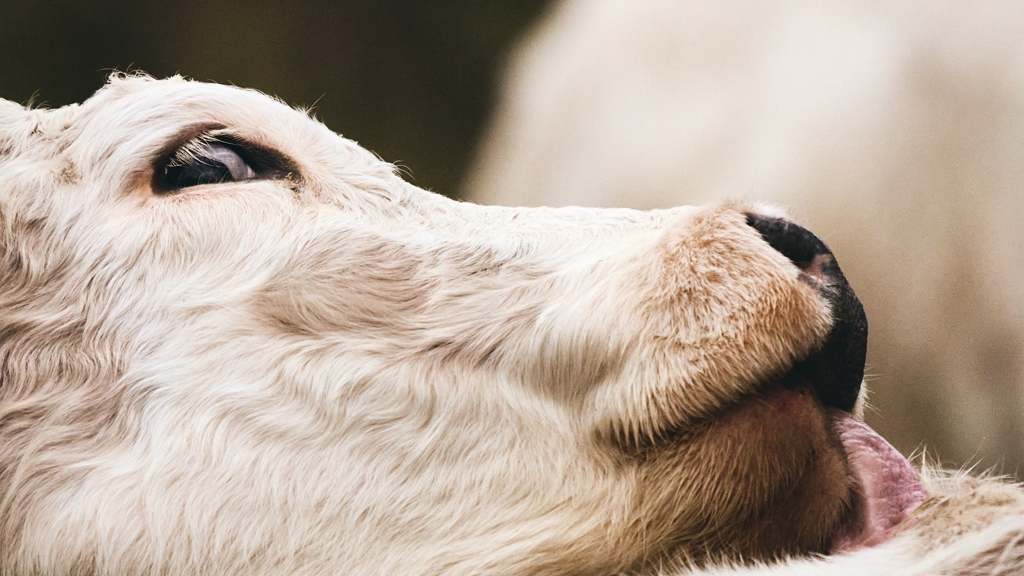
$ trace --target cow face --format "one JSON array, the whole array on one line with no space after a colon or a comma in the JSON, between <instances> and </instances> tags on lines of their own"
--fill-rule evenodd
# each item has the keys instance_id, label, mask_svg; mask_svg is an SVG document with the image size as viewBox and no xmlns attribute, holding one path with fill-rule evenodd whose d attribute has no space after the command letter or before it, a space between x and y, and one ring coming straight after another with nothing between
<instances>
[{"instance_id":1,"label":"cow face","mask_svg":"<svg viewBox=\"0 0 1024 576\"><path fill-rule=\"evenodd\" d=\"M174 79L121 78L81 105L49 111L0 106L0 572L349 573L544 573L637 570L684 558L699 562L725 553L753 560L827 549L855 523L860 492L839 426L858 401L866 333L863 313L826 248L810 233L760 208L733 204L659 211L494 208L456 202L403 183L391 166L299 112L256 92Z\"/></svg>"}]
</instances>

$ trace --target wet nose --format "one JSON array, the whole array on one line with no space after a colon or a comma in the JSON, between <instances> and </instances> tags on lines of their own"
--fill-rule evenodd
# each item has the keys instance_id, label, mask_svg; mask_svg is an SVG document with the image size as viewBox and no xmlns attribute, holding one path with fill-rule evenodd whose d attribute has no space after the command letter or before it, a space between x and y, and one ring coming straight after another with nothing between
<instances>
[{"instance_id":1,"label":"wet nose","mask_svg":"<svg viewBox=\"0 0 1024 576\"><path fill-rule=\"evenodd\" d=\"M787 387L796 388L801 387L813 389L824 405L851 411L856 403L863 379L867 340L867 319L861 304L842 272L832 253L824 243L807 229L785 219L752 214L746 214L747 224L759 232L767 243L790 260L806 274L807 281L813 283L829 304L833 319L832 327L821 345L793 367L785 382Z\"/></svg>"}]
</instances>

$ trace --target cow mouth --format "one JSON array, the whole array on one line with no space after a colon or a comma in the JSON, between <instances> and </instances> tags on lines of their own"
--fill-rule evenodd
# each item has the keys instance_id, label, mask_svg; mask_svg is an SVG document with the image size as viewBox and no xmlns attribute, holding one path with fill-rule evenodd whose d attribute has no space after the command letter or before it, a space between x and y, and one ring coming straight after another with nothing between
<instances>
[{"instance_id":1,"label":"cow mouth","mask_svg":"<svg viewBox=\"0 0 1024 576\"><path fill-rule=\"evenodd\" d=\"M810 389L824 407L845 454L850 475L854 477L851 507L835 531L829 552L840 553L885 542L908 524L911 513L927 496L917 475L907 460L878 434L851 414L855 409L863 380L867 341L867 321L863 308L827 246L811 232L785 219L747 214L747 223L761 234L766 242L793 262L801 271L803 279L815 286L829 304L834 323L821 345L793 367L782 381L787 389Z\"/></svg>"},{"instance_id":2,"label":"cow mouth","mask_svg":"<svg viewBox=\"0 0 1024 576\"><path fill-rule=\"evenodd\" d=\"M829 549L829 553L840 553L884 543L912 522L908 520L912 511L926 499L927 495L918 476L906 458L867 425L843 411L832 409L828 414L843 446L851 472L856 477L855 492L850 510L836 531Z\"/></svg>"}]
</instances>

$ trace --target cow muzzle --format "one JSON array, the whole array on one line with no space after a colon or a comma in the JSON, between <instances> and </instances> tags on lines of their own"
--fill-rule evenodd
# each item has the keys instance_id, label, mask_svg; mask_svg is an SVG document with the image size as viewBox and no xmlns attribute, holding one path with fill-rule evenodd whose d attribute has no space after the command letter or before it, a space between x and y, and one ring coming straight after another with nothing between
<instances>
[{"instance_id":1,"label":"cow muzzle","mask_svg":"<svg viewBox=\"0 0 1024 576\"><path fill-rule=\"evenodd\" d=\"M867 344L867 320L863 307L842 272L833 254L821 240L807 229L785 219L747 213L746 218L748 225L757 230L768 244L792 261L802 271L801 278L815 287L828 302L832 316L832 325L827 337L802 360L798 362L784 379L783 385L790 389L807 388L813 390L824 405L849 412L853 410L858 400L863 379Z\"/></svg>"}]
</instances>

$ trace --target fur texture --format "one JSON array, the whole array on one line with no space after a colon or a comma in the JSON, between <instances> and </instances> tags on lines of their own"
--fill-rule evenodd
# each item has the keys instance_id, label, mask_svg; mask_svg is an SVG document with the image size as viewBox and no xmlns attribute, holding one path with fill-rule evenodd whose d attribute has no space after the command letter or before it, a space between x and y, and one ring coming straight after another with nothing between
<instances>
[{"instance_id":1,"label":"fur texture","mask_svg":"<svg viewBox=\"0 0 1024 576\"><path fill-rule=\"evenodd\" d=\"M252 91L173 79L117 78L84 104L50 111L0 102L0 572L6 576L73 574L570 574L655 573L664 567L742 563L723 572L808 573L828 566L837 573L990 573L1021 569L1021 494L1014 486L966 478L941 479L905 531L887 544L841 556L808 560L840 522L857 488L829 420L813 397L778 385L784 372L820 345L833 320L827 303L798 268L745 223L750 206L726 205L658 211L494 208L454 202L407 185L386 163L287 106ZM167 174L199 158L211 141L246 160L258 178L176 187ZM761 568L784 555L803 559Z\"/></svg>"}]
</instances>

